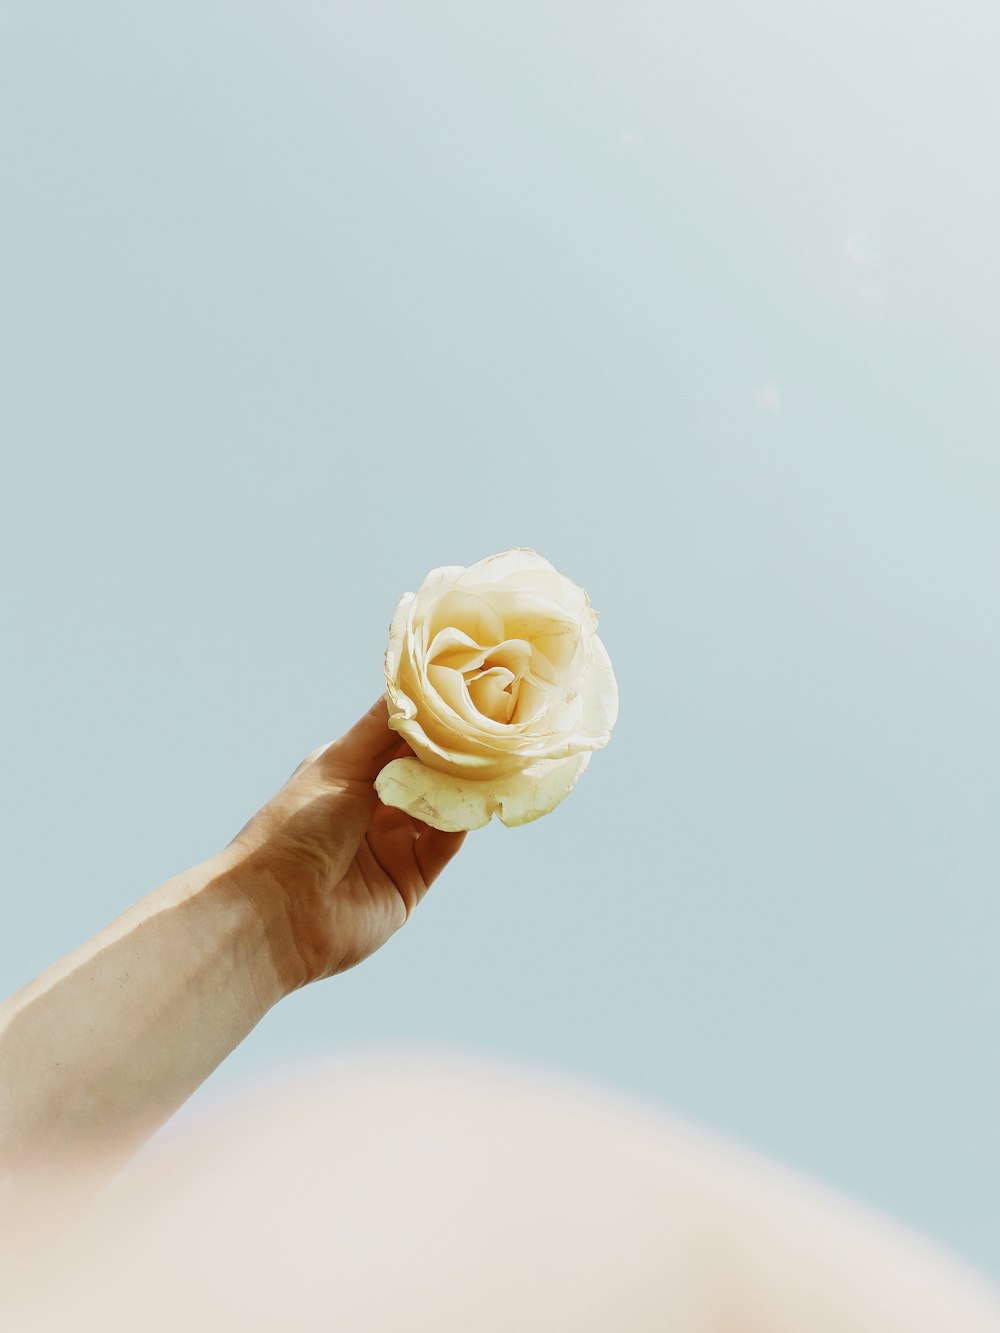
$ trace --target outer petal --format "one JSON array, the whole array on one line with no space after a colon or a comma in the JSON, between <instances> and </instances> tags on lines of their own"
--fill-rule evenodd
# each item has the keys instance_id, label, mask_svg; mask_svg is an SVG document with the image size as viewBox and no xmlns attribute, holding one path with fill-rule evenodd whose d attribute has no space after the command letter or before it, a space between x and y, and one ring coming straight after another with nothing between
<instances>
[{"instance_id":1,"label":"outer petal","mask_svg":"<svg viewBox=\"0 0 1000 1333\"><path fill-rule=\"evenodd\" d=\"M493 782L463 779L428 767L415 758L407 757L393 760L382 769L375 781L375 790L383 804L400 809L437 829L445 831L462 831L481 827L489 822L496 807Z\"/></svg>"},{"instance_id":2,"label":"outer petal","mask_svg":"<svg viewBox=\"0 0 1000 1333\"><path fill-rule=\"evenodd\" d=\"M413 593L405 593L399 599L391 621L389 639L384 658L384 672L389 699L396 710L406 718L416 717L416 703L401 690L399 676L406 648L407 629L411 608L415 598Z\"/></svg>"},{"instance_id":3,"label":"outer petal","mask_svg":"<svg viewBox=\"0 0 1000 1333\"><path fill-rule=\"evenodd\" d=\"M539 731L538 740L542 753L553 759L583 751L592 751L602 748L608 743L617 718L619 703L618 690L610 660L602 642L595 636L591 638L592 664L579 693L575 695L561 708L553 708L545 720L558 723L564 730L546 741L544 732Z\"/></svg>"},{"instance_id":4,"label":"outer petal","mask_svg":"<svg viewBox=\"0 0 1000 1333\"><path fill-rule=\"evenodd\" d=\"M590 754L586 752L560 761L541 761L518 773L501 779L476 781L430 769L412 757L393 760L381 771L375 782L376 792L383 803L403 810L435 828L446 831L470 830L484 826L495 813L504 824L511 827L532 821L548 813L566 797L589 762Z\"/></svg>"},{"instance_id":5,"label":"outer petal","mask_svg":"<svg viewBox=\"0 0 1000 1333\"><path fill-rule=\"evenodd\" d=\"M419 588L416 595L419 599L421 606L425 606L436 598L455 586L459 579L465 572L465 566L441 566L433 569L426 575Z\"/></svg>"},{"instance_id":6,"label":"outer petal","mask_svg":"<svg viewBox=\"0 0 1000 1333\"><path fill-rule=\"evenodd\" d=\"M558 761L540 761L508 779L504 779L495 791L499 802L498 816L506 826L512 827L530 822L550 812L567 796L590 761L591 753L587 751Z\"/></svg>"},{"instance_id":7,"label":"outer petal","mask_svg":"<svg viewBox=\"0 0 1000 1333\"><path fill-rule=\"evenodd\" d=\"M581 726L585 733L595 738L602 737L602 745L607 743L618 716L619 706L618 688L609 656L601 640L595 636L591 641L594 655L592 668L583 688L584 704Z\"/></svg>"},{"instance_id":8,"label":"outer petal","mask_svg":"<svg viewBox=\"0 0 1000 1333\"><path fill-rule=\"evenodd\" d=\"M391 729L397 731L426 765L447 773L464 770L471 776L489 780L496 780L502 775L508 773L524 761L517 753L505 754L498 752L492 756L459 749L457 742L449 748L439 745L415 719L408 719L398 714L390 714L389 725Z\"/></svg>"},{"instance_id":9,"label":"outer petal","mask_svg":"<svg viewBox=\"0 0 1000 1333\"><path fill-rule=\"evenodd\" d=\"M493 590L503 589L517 593L536 593L548 598L582 625L591 630L596 630L598 619L585 590L557 570L546 560L529 547L516 549L488 557L468 567L455 582L457 588L491 598Z\"/></svg>"},{"instance_id":10,"label":"outer petal","mask_svg":"<svg viewBox=\"0 0 1000 1333\"><path fill-rule=\"evenodd\" d=\"M459 577L460 586L466 587L482 584L493 584L512 578L518 583L525 574L543 572L559 575L554 566L531 548L515 548L508 551L487 557L466 568Z\"/></svg>"}]
</instances>

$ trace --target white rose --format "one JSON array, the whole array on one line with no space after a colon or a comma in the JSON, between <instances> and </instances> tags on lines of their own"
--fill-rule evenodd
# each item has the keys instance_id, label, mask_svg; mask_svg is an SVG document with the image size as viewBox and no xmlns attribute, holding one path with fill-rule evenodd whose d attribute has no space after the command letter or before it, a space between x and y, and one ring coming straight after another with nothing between
<instances>
[{"instance_id":1,"label":"white rose","mask_svg":"<svg viewBox=\"0 0 1000 1333\"><path fill-rule=\"evenodd\" d=\"M597 749L607 744L618 713L618 690L608 655L596 633L598 618L584 591L532 550L521 547L465 567L443 567L431 571L417 592L401 597L392 621L385 661L390 726L408 743L416 757L396 758L381 771L374 785L382 803L402 809L439 830L467 830L484 826L495 813L508 826L524 824L551 811L567 795Z\"/></svg>"}]
</instances>

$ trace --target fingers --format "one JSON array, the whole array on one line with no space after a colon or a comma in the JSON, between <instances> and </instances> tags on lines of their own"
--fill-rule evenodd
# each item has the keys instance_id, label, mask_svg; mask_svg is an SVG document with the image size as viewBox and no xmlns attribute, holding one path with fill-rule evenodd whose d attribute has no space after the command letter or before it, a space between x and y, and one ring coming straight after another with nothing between
<instances>
[{"instance_id":1,"label":"fingers","mask_svg":"<svg viewBox=\"0 0 1000 1333\"><path fill-rule=\"evenodd\" d=\"M429 887L461 847L466 837L466 832L444 832L424 825L415 844L415 855L419 871L425 886Z\"/></svg>"},{"instance_id":2,"label":"fingers","mask_svg":"<svg viewBox=\"0 0 1000 1333\"><path fill-rule=\"evenodd\" d=\"M379 803L369 826L368 841L384 870L391 875L410 911L419 902L431 885L462 846L467 833L442 832L429 826L400 810Z\"/></svg>"},{"instance_id":3,"label":"fingers","mask_svg":"<svg viewBox=\"0 0 1000 1333\"><path fill-rule=\"evenodd\" d=\"M383 694L343 737L324 748L316 758L323 778L372 782L381 770L391 759L400 742L399 735L388 727L387 697Z\"/></svg>"}]
</instances>

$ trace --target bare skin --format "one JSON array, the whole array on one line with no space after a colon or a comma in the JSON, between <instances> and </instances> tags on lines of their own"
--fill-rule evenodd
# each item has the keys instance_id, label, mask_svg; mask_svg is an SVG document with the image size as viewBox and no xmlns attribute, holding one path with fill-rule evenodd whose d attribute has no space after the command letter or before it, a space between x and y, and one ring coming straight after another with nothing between
<instances>
[{"instance_id":1,"label":"bare skin","mask_svg":"<svg viewBox=\"0 0 1000 1333\"><path fill-rule=\"evenodd\" d=\"M0 1326L29 1333L146 1328L205 1330L344 1326L352 1329L601 1331L683 1329L693 1333L877 1333L1000 1332L1000 1301L987 1283L910 1235L682 1126L512 1072L378 1066L284 1088L280 1100L222 1117L101 1193L104 1184L285 994L363 961L401 927L463 841L380 805L371 784L384 763L403 752L381 699L341 740L313 752L222 852L152 891L96 936L0 1006Z\"/></svg>"},{"instance_id":2,"label":"bare skin","mask_svg":"<svg viewBox=\"0 0 1000 1333\"><path fill-rule=\"evenodd\" d=\"M466 835L440 832L396 809L380 804L372 786L375 777L389 760L413 753L388 726L384 696L340 741L314 751L300 764L283 788L254 816L221 856L224 861L233 859L240 882L266 916L279 906L284 929L273 932L270 940L275 968L284 993L351 968L375 952L405 923L430 886L462 844Z\"/></svg>"},{"instance_id":3,"label":"bare skin","mask_svg":"<svg viewBox=\"0 0 1000 1333\"><path fill-rule=\"evenodd\" d=\"M88 942L0 1005L0 1186L10 1199L45 1178L62 1179L68 1165L87 1167L86 1177L96 1184L115 1172L229 1054L279 999L300 987L352 967L373 953L402 926L465 837L441 833L379 802L371 784L384 764L405 750L389 727L383 697L340 740L311 752L282 787L219 854L159 886Z\"/></svg>"},{"instance_id":4,"label":"bare skin","mask_svg":"<svg viewBox=\"0 0 1000 1333\"><path fill-rule=\"evenodd\" d=\"M934 1245L846 1198L686 1123L602 1090L526 1069L421 1052L419 1056L365 1057L297 1073L176 1135L127 1169L65 1246L53 1244L50 1227L6 1272L0 1251L0 1327L22 1333L175 1333L268 1333L288 1329L342 1329L357 1333L877 1333L1000 1333L1000 1301L989 1283Z\"/></svg>"}]
</instances>

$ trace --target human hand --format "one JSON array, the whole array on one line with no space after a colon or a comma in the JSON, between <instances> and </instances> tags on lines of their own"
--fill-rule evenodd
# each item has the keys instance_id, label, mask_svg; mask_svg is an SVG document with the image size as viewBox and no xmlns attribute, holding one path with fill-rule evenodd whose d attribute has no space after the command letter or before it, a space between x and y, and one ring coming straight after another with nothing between
<instances>
[{"instance_id":1,"label":"human hand","mask_svg":"<svg viewBox=\"0 0 1000 1333\"><path fill-rule=\"evenodd\" d=\"M348 969L369 956L404 924L431 884L462 845L465 833L441 833L399 810L383 806L374 792L373 781L386 762L413 753L389 727L384 695L340 740L314 750L232 841L221 856L230 877L259 910L282 989L289 990Z\"/></svg>"}]
</instances>

